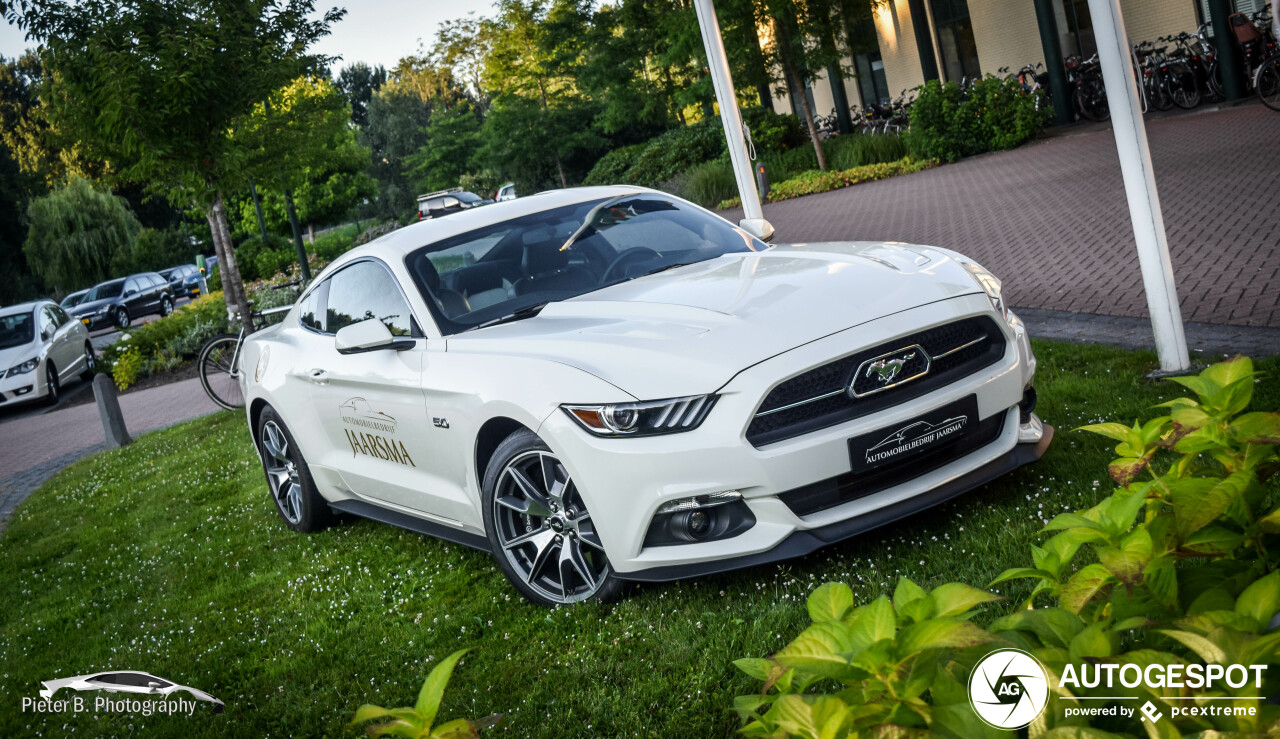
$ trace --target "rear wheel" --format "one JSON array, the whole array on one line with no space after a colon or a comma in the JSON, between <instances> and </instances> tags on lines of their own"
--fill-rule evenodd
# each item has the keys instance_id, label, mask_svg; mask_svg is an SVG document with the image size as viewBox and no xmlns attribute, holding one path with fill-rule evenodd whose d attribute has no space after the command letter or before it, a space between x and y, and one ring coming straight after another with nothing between
<instances>
[{"instance_id":1,"label":"rear wheel","mask_svg":"<svg viewBox=\"0 0 1280 739\"><path fill-rule=\"evenodd\" d=\"M1174 104L1183 109L1194 109L1201 101L1201 94L1195 78L1194 71L1184 61L1169 65L1167 75L1165 79L1170 96Z\"/></svg>"},{"instance_id":2,"label":"rear wheel","mask_svg":"<svg viewBox=\"0 0 1280 739\"><path fill-rule=\"evenodd\" d=\"M51 360L46 363L46 394L45 401L48 405L53 406L57 405L60 394L60 388L57 369Z\"/></svg>"},{"instance_id":3,"label":"rear wheel","mask_svg":"<svg viewBox=\"0 0 1280 739\"><path fill-rule=\"evenodd\" d=\"M201 383L209 397L220 407L230 410L235 410L244 407L244 399L240 379L239 337L234 334L223 334L208 341L201 350L197 363Z\"/></svg>"},{"instance_id":4,"label":"rear wheel","mask_svg":"<svg viewBox=\"0 0 1280 739\"><path fill-rule=\"evenodd\" d=\"M85 381L91 381L96 371L96 356L91 343L87 341L85 343L85 368L81 375L81 379Z\"/></svg>"},{"instance_id":5,"label":"rear wheel","mask_svg":"<svg viewBox=\"0 0 1280 739\"><path fill-rule=\"evenodd\" d=\"M529 601L549 607L589 600L606 601L617 598L624 584L614 576L589 510L564 465L537 435L526 429L512 434L498 446L486 470L483 487L483 505L488 538L497 563L517 591Z\"/></svg>"},{"instance_id":6,"label":"rear wheel","mask_svg":"<svg viewBox=\"0 0 1280 739\"><path fill-rule=\"evenodd\" d=\"M161 303L161 317L167 317L172 313L173 307L172 300L168 297L163 297Z\"/></svg>"},{"instance_id":7,"label":"rear wheel","mask_svg":"<svg viewBox=\"0 0 1280 739\"><path fill-rule=\"evenodd\" d=\"M260 455L268 485L269 493L278 513L287 526L299 532L310 532L324 528L332 522L333 514L327 503L319 493L309 472L309 468L289 430L273 408L267 406L260 415L257 435Z\"/></svg>"}]
</instances>

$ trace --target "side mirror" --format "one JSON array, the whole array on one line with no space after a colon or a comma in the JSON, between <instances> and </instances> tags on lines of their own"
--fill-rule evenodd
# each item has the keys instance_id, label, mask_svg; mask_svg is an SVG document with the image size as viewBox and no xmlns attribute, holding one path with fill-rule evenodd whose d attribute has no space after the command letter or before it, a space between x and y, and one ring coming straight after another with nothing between
<instances>
[{"instance_id":1,"label":"side mirror","mask_svg":"<svg viewBox=\"0 0 1280 739\"><path fill-rule=\"evenodd\" d=\"M129 297L136 294L137 290L133 289L126 289L123 294L124 297Z\"/></svg>"},{"instance_id":2,"label":"side mirror","mask_svg":"<svg viewBox=\"0 0 1280 739\"><path fill-rule=\"evenodd\" d=\"M53 335L52 331L48 329L43 329L41 332L41 336L42 340L46 341L50 339Z\"/></svg>"},{"instance_id":3,"label":"side mirror","mask_svg":"<svg viewBox=\"0 0 1280 739\"><path fill-rule=\"evenodd\" d=\"M355 354L383 350L399 351L411 348L416 344L412 339L394 337L386 326L379 319L369 319L340 328L335 335L335 347L339 354Z\"/></svg>"}]
</instances>

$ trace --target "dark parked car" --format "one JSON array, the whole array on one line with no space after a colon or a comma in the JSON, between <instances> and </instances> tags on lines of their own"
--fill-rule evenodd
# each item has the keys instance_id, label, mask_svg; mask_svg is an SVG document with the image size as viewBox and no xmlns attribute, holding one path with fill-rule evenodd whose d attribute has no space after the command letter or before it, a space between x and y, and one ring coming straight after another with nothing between
<instances>
[{"instance_id":1,"label":"dark parked car","mask_svg":"<svg viewBox=\"0 0 1280 739\"><path fill-rule=\"evenodd\" d=\"M67 311L80 303L89 291L90 290L86 289L84 290L76 291L64 297L60 304L60 307Z\"/></svg>"},{"instance_id":2,"label":"dark parked car","mask_svg":"<svg viewBox=\"0 0 1280 739\"><path fill-rule=\"evenodd\" d=\"M419 196L417 202L420 221L438 217L452 213L491 203L494 201L483 199L473 193L454 188L449 190L435 192Z\"/></svg>"},{"instance_id":3,"label":"dark parked car","mask_svg":"<svg viewBox=\"0 0 1280 739\"><path fill-rule=\"evenodd\" d=\"M158 273L167 280L172 293L176 298L187 297L196 298L200 293L200 276L198 268L194 265L182 265L164 270Z\"/></svg>"},{"instance_id":4,"label":"dark parked car","mask_svg":"<svg viewBox=\"0 0 1280 739\"><path fill-rule=\"evenodd\" d=\"M149 314L170 315L174 306L174 298L167 281L155 272L145 272L105 282L93 287L81 302L69 312L91 330L114 326L118 328L128 327L135 318Z\"/></svg>"}]
</instances>

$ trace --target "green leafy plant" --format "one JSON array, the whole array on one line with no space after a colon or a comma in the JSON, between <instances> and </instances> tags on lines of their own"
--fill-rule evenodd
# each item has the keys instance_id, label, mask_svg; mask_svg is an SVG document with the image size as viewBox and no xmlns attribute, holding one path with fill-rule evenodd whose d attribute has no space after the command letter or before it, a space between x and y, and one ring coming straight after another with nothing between
<instances>
[{"instance_id":1,"label":"green leafy plant","mask_svg":"<svg viewBox=\"0 0 1280 739\"><path fill-rule=\"evenodd\" d=\"M456 719L435 725L443 695L456 665L468 650L464 649L455 652L446 658L429 673L421 689L414 707L390 708L367 704L361 705L348 725L353 726L373 720L390 719L382 723L368 726L365 731L371 736L394 736L415 739L475 739L482 729L495 725L502 716L497 715L476 721L465 719Z\"/></svg>"},{"instance_id":2,"label":"green leafy plant","mask_svg":"<svg viewBox=\"0 0 1280 739\"><path fill-rule=\"evenodd\" d=\"M142 354L137 347L131 347L126 350L110 365L112 377L118 389L124 390L136 383L140 375L143 362Z\"/></svg>"},{"instance_id":3,"label":"green leafy plant","mask_svg":"<svg viewBox=\"0 0 1280 739\"><path fill-rule=\"evenodd\" d=\"M1099 737L1132 730L1134 719L1067 717L1065 707L1101 707L1120 698L1153 703L1167 719L1146 729L1152 738L1216 732L1269 736L1280 730L1280 707L1246 698L1276 694L1276 678L1234 686L1222 681L1205 690L1064 680L1071 670L1098 665L1170 666L1280 664L1280 629L1274 628L1280 608L1280 507L1274 477L1280 466L1280 412L1248 412L1256 376L1250 359L1238 356L1193 376L1170 379L1195 393L1160 405L1169 412L1145 422L1093 424L1080 429L1118 441L1109 472L1119 488L1088 510L1059 514L1044 527L1050 538L1031 549L1031 566L1006 570L990 584L1032 581L1021 607L981 629L968 623L969 609L996 596L951 582L928 593L904 579L890 602L883 598L856 609L847 586L827 583L812 593L809 609L815 623L770 660L738 660L739 668L766 682L761 694L737 699L746 735L824 737L902 735L923 727L943 736L976 736L990 732L964 703L972 645L1012 646L1033 654L1050 672L1050 707L1028 729L1030 736ZM1172 713L1195 696L1255 710L1207 716ZM836 692L806 693L811 687L830 687L832 679L841 685Z\"/></svg>"},{"instance_id":4,"label":"green leafy plant","mask_svg":"<svg viewBox=\"0 0 1280 739\"><path fill-rule=\"evenodd\" d=\"M1016 147L1035 136L1046 122L1047 108L1037 109L1037 97L1025 93L1015 79L988 76L976 82L968 91L962 91L956 83L933 80L920 87L910 113L910 127L906 136L906 142L913 156L952 162L964 156Z\"/></svg>"},{"instance_id":5,"label":"green leafy plant","mask_svg":"<svg viewBox=\"0 0 1280 739\"><path fill-rule=\"evenodd\" d=\"M953 582L927 592L905 577L897 585L892 600L883 596L868 604L855 607L852 589L843 583L825 583L810 595L807 605L812 624L770 659L740 659L734 663L741 671L765 683L760 693L736 698L734 708L747 723L740 732L749 736L792 736L814 738L858 736L877 728L904 736L929 727L945 736L974 737L992 733L968 707L965 689L967 671L981 655L981 647L997 639L971 622L976 606L1000 599L998 595ZM809 693L811 687L839 685L835 693Z\"/></svg>"}]
</instances>

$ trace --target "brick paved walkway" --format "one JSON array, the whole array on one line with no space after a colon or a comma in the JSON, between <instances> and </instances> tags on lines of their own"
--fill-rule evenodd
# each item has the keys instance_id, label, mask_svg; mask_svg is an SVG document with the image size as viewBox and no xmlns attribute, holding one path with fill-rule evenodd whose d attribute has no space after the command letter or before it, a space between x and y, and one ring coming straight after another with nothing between
<instances>
[{"instance_id":1,"label":"brick paved walkway","mask_svg":"<svg viewBox=\"0 0 1280 739\"><path fill-rule=\"evenodd\" d=\"M766 217L776 226L778 242L853 239L905 241L954 248L976 259L1003 279L1011 306L1132 317L1147 315L1113 133L1107 130L1044 140L1013 151L980 156L924 172L764 206ZM1280 114L1257 105L1150 120L1147 129L1185 321L1280 328Z\"/></svg>"},{"instance_id":2,"label":"brick paved walkway","mask_svg":"<svg viewBox=\"0 0 1280 739\"><path fill-rule=\"evenodd\" d=\"M47 479L74 461L104 448L104 434L95 402L53 411L45 414L17 419L0 424L0 532L16 506ZM198 377L120 396L119 400L129 433L133 436L217 411L218 407L206 396Z\"/></svg>"}]
</instances>

